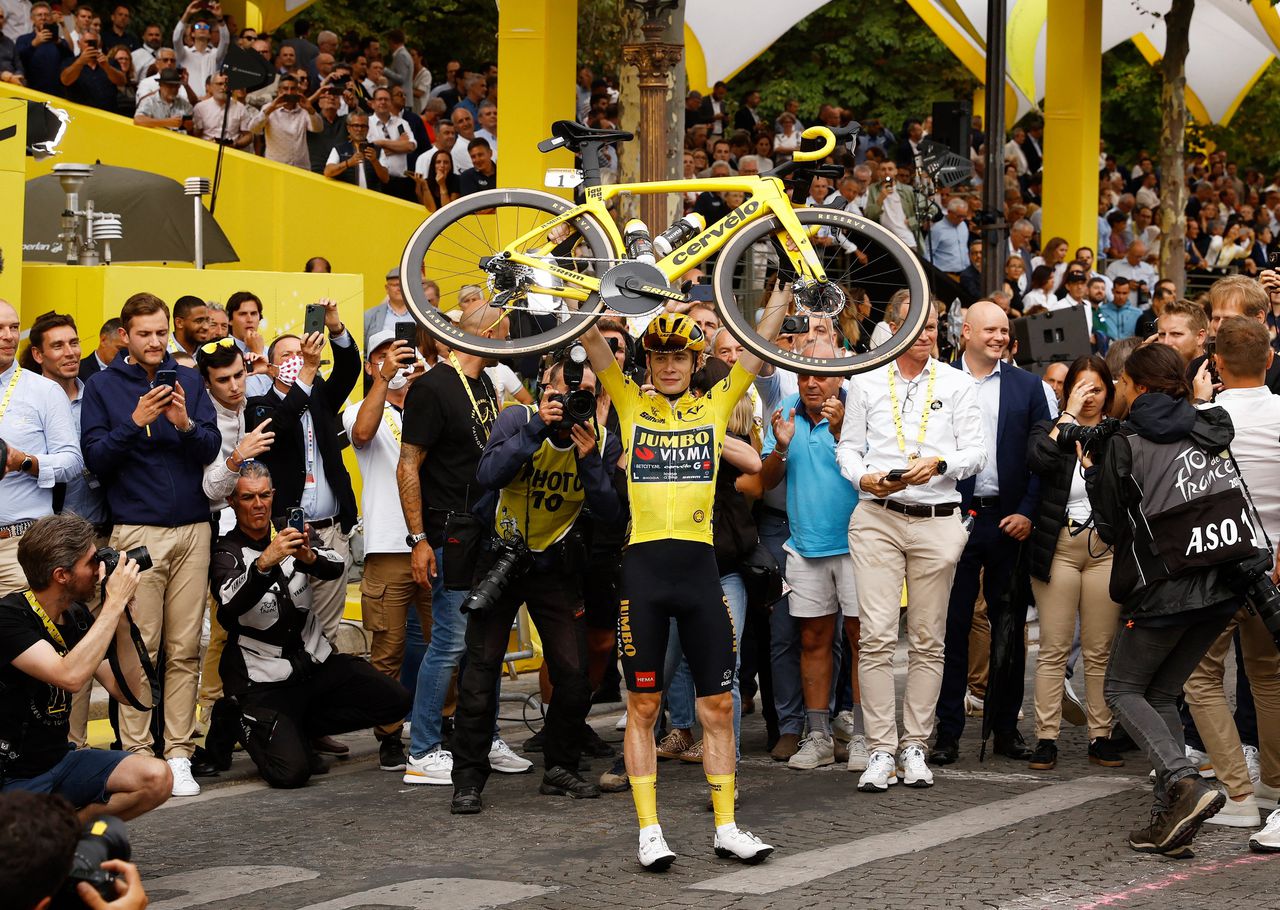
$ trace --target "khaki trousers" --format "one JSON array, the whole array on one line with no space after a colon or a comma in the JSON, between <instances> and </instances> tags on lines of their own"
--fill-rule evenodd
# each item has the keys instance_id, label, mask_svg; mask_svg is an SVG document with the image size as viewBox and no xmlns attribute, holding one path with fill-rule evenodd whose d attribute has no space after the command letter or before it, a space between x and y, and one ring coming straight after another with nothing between
<instances>
[{"instance_id":1,"label":"khaki trousers","mask_svg":"<svg viewBox=\"0 0 1280 910\"><path fill-rule=\"evenodd\" d=\"M903 745L926 747L933 730L942 677L945 634L950 589L956 567L968 538L957 513L947 517L913 518L864 500L853 512L848 537L858 585L861 622L859 674L865 728L870 750L898 754L899 738L895 715L896 701L893 662L898 636L902 582L906 579L908 592L907 631L909 650L908 676L903 704Z\"/></svg>"},{"instance_id":2,"label":"khaki trousers","mask_svg":"<svg viewBox=\"0 0 1280 910\"><path fill-rule=\"evenodd\" d=\"M208 607L210 619L210 631L208 644L203 658L198 701L207 711L223 696L223 689L220 674L220 661L227 639L226 631L220 624L216 615L217 605L216 599L211 594L208 598Z\"/></svg>"},{"instance_id":3,"label":"khaki trousers","mask_svg":"<svg viewBox=\"0 0 1280 910\"><path fill-rule=\"evenodd\" d=\"M1120 605L1110 599L1108 588L1112 565L1111 550L1098 558L1089 553L1089 542L1093 539L1095 550L1103 546L1088 530L1073 537L1065 526L1060 533L1051 566L1049 583L1032 577L1032 585L1039 615L1040 641L1035 676L1036 739L1055 740L1059 737L1066 665L1072 648L1077 616L1079 617L1086 695L1087 721L1090 739L1110 736L1114 718L1104 699L1104 684L1113 641L1119 622Z\"/></svg>"},{"instance_id":4,"label":"khaki trousers","mask_svg":"<svg viewBox=\"0 0 1280 910\"><path fill-rule=\"evenodd\" d=\"M409 553L401 554L366 554L361 585L362 625L371 635L370 661L373 667L390 679L399 680L405 649L408 611L411 606L415 609L428 644L430 639L432 595L431 588L418 585L412 577ZM380 738L398 734L404 726L402 720L375 728L375 734Z\"/></svg>"},{"instance_id":5,"label":"khaki trousers","mask_svg":"<svg viewBox=\"0 0 1280 910\"><path fill-rule=\"evenodd\" d=\"M195 711L200 664L199 653L202 621L208 593L211 538L210 523L204 522L174 528L140 525L116 525L111 537L111 546L120 551L146 545L155 566L141 574L132 612L154 663L163 640L166 666L163 679L165 758L189 758L194 751ZM153 744L150 728L150 711L140 712L126 705L120 705L120 734L125 751L148 754Z\"/></svg>"},{"instance_id":6,"label":"khaki trousers","mask_svg":"<svg viewBox=\"0 0 1280 910\"><path fill-rule=\"evenodd\" d=\"M21 537L0 540L0 597L26 589L28 585L26 577L17 560L18 545Z\"/></svg>"},{"instance_id":7,"label":"khaki trousers","mask_svg":"<svg viewBox=\"0 0 1280 910\"><path fill-rule=\"evenodd\" d=\"M312 611L320 622L325 636L336 648L338 631L345 608L347 593L347 573L345 569L339 578L325 581L315 580L311 581L312 601ZM350 568L350 548L348 535L344 534L336 523L332 526L315 531L324 545L343 558L346 567Z\"/></svg>"},{"instance_id":8,"label":"khaki trousers","mask_svg":"<svg viewBox=\"0 0 1280 910\"><path fill-rule=\"evenodd\" d=\"M991 629L985 597L980 590L975 605L973 619L969 636L968 687L970 694L976 698L984 699L988 681L991 638Z\"/></svg>"},{"instance_id":9,"label":"khaki trousers","mask_svg":"<svg viewBox=\"0 0 1280 910\"><path fill-rule=\"evenodd\" d=\"M1242 608L1233 618L1185 683L1184 693L1198 731L1211 758L1217 777L1232 797L1252 794L1254 790L1243 757L1241 742L1227 701L1223 684L1226 656L1236 627L1240 629L1240 645L1246 674L1252 687L1257 713L1261 781L1269 787L1280 787L1280 654L1261 620Z\"/></svg>"}]
</instances>

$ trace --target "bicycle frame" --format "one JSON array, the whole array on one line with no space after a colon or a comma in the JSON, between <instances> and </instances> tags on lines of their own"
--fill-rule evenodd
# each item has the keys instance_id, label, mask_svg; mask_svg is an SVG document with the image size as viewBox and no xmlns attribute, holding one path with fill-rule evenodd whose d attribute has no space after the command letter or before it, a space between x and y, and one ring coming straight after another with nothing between
<instances>
[{"instance_id":1,"label":"bicycle frame","mask_svg":"<svg viewBox=\"0 0 1280 910\"><path fill-rule=\"evenodd\" d=\"M607 207L608 202L623 195L699 192L742 192L748 196L737 208L656 263L669 283L714 255L738 230L768 215L777 215L790 240L784 248L798 274L820 282L826 281L826 275L806 231L796 217L781 180L776 177L746 176L593 186L587 188L585 202L546 222L509 244L503 252L511 261L553 275L565 283L565 287L530 286L527 291L583 301L600 288L600 279L548 264L546 259L555 242L521 253L515 249L541 235L545 236L559 226L585 214L593 217L606 231L620 260L625 258L625 242Z\"/></svg>"}]
</instances>

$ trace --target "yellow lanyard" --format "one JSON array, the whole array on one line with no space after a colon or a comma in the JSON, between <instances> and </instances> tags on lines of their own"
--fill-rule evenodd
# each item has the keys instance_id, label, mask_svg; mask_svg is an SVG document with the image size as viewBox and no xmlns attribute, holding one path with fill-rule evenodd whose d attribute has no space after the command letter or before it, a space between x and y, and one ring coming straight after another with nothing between
<instances>
[{"instance_id":1,"label":"yellow lanyard","mask_svg":"<svg viewBox=\"0 0 1280 910\"><path fill-rule=\"evenodd\" d=\"M9 382L3 398L0 402L0 420L2 420L9 404L12 395L18 382L22 369L20 365L15 365L13 374Z\"/></svg>"},{"instance_id":2,"label":"yellow lanyard","mask_svg":"<svg viewBox=\"0 0 1280 910\"><path fill-rule=\"evenodd\" d=\"M383 421L395 439L397 445L402 445L402 430L393 417L394 408L390 405L384 405L384 412Z\"/></svg>"},{"instance_id":3,"label":"yellow lanyard","mask_svg":"<svg viewBox=\"0 0 1280 910\"><path fill-rule=\"evenodd\" d=\"M922 407L922 415L917 436L917 449L908 456L909 460L914 460L920 457L920 448L925 442L927 427L932 407L937 370L937 361L933 360L931 364L925 400ZM888 383L891 405L899 449L904 454L907 450L901 411L896 391L895 366L890 364L888 374Z\"/></svg>"},{"instance_id":4,"label":"yellow lanyard","mask_svg":"<svg viewBox=\"0 0 1280 910\"><path fill-rule=\"evenodd\" d=\"M42 622L49 634L54 640L60 655L68 654L68 648L59 630L35 598L31 590L27 590L23 593L32 610Z\"/></svg>"},{"instance_id":5,"label":"yellow lanyard","mask_svg":"<svg viewBox=\"0 0 1280 910\"><path fill-rule=\"evenodd\" d=\"M449 353L449 361L455 370L472 404L473 415L483 431L486 441L489 434L489 427L485 424L484 419L477 400L471 388L469 378L464 372L453 351ZM496 415L496 407L486 390L486 399L490 407L490 415ZM473 437L482 452L485 447L484 442L473 431Z\"/></svg>"}]
</instances>

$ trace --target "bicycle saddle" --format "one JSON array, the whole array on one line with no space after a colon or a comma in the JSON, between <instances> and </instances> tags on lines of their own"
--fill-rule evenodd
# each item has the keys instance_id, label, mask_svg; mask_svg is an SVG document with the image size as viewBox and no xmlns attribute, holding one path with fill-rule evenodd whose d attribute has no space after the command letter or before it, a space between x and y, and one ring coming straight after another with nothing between
<instances>
[{"instance_id":1,"label":"bicycle saddle","mask_svg":"<svg viewBox=\"0 0 1280 910\"><path fill-rule=\"evenodd\" d=\"M581 151L582 146L591 143L609 143L627 141L634 139L633 133L620 130L591 128L575 121L561 120L552 123L552 138L543 141L538 144L539 151L548 152L557 148L566 147L575 152Z\"/></svg>"}]
</instances>

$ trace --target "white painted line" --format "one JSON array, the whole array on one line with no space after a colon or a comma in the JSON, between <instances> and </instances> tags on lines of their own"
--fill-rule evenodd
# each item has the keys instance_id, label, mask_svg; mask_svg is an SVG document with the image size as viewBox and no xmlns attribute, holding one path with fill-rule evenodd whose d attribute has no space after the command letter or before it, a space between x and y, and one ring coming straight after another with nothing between
<instances>
[{"instance_id":1,"label":"white painted line","mask_svg":"<svg viewBox=\"0 0 1280 910\"><path fill-rule=\"evenodd\" d=\"M153 894L175 891L180 894L150 904L151 910L182 910L228 899L245 897L251 894L281 886L313 880L319 877L320 873L302 868L279 865L256 866L223 866L163 876L145 881L145 886Z\"/></svg>"},{"instance_id":2,"label":"white painted line","mask_svg":"<svg viewBox=\"0 0 1280 910\"><path fill-rule=\"evenodd\" d=\"M1131 781L1124 779L1089 777L1043 787L1033 792L957 812L896 831L877 834L857 840L794 855L772 858L763 865L720 876L688 886L694 889L745 894L766 894L805 883L890 857L914 853L956 840L992 831L1040 816L1072 808L1132 787ZM867 801L893 799L893 793L864 796Z\"/></svg>"},{"instance_id":3,"label":"white painted line","mask_svg":"<svg viewBox=\"0 0 1280 910\"><path fill-rule=\"evenodd\" d=\"M450 878L427 878L390 885L307 906L302 910L350 910L357 907L374 906L386 906L416 910L479 910L531 899L556 890L532 885L489 880Z\"/></svg>"}]
</instances>

